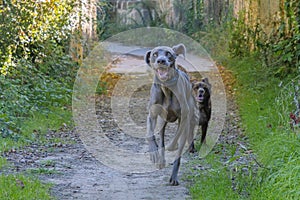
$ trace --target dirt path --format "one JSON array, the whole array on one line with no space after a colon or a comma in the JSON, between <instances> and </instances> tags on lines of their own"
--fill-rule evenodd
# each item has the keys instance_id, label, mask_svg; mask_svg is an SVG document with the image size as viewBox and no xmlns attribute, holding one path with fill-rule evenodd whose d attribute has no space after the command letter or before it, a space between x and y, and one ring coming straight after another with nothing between
<instances>
[{"instance_id":1,"label":"dirt path","mask_svg":"<svg viewBox=\"0 0 300 200\"><path fill-rule=\"evenodd\" d=\"M134 133L129 133L123 130L131 127L129 122L119 123L123 118L127 119L124 113L129 115L135 126L145 127L145 120L147 113L146 107L149 97L149 89L150 85L146 84L141 87L135 88L128 101L130 106L124 111L122 106L115 109L114 102L118 105L124 103L124 98L119 102L108 95L99 96L92 100L95 104L95 114L104 136L113 148L107 147L104 153L101 147L102 143L92 143L100 139L99 135L86 139L93 133L87 132L88 136L84 136L80 135L80 126L72 131L63 130L55 132L48 132L49 144L42 146L38 144L33 144L21 151L6 153L6 157L15 165L5 171L8 173L32 170L39 170L38 176L45 182L54 184L51 193L58 199L100 199L124 199L128 200L143 199L154 199L158 200L173 199L190 199L187 187L189 183L184 178L184 174L189 173L186 162L194 157L186 153L183 157L183 161L179 173L180 185L175 187L168 185L168 181L172 168L171 162L173 158L171 154L167 156L169 165L165 168L161 170L155 170L146 155L145 160L141 160L136 164L134 158L132 162L127 162L129 158L124 158L125 164L123 163L122 159L118 160L121 169L117 169L113 163L106 163L106 154L114 154L115 148L124 149L131 152L138 157L147 153L147 145L143 136L135 137ZM213 101L216 105L213 113L213 117L210 128L211 138L212 142L218 138L218 132L222 131L227 134L221 136L219 142L224 143L233 142L237 147L237 154L242 151L246 144L242 143L237 144L241 135L241 131L238 125L239 121L234 103L231 99L227 105L229 105L224 129L222 121L225 121L226 102L221 101L225 94L220 85L216 83L214 89L215 93ZM122 57L123 61L119 62L119 69L112 68L111 72L118 73L118 70L125 70L128 65L127 61L133 65L141 63L141 59L132 57L127 55ZM239 162L246 166L250 159L251 155L249 154L244 157L244 153ZM176 129L176 125L174 124L168 127L166 131L169 138ZM213 80L217 73L203 70L202 75L208 76ZM208 153L213 147L202 150L196 159ZM118 95L126 98L126 91L119 91ZM138 76L144 76L147 70L138 71ZM53 142L52 138L61 138L62 142ZM120 113L117 116L124 114L122 118L117 118L114 112ZM218 115L215 113L224 113L224 115ZM226 162L226 156L224 156L224 162ZM128 77L132 77L131 73ZM122 127L125 123L126 127ZM144 80L146 76L142 78Z\"/></svg>"}]
</instances>

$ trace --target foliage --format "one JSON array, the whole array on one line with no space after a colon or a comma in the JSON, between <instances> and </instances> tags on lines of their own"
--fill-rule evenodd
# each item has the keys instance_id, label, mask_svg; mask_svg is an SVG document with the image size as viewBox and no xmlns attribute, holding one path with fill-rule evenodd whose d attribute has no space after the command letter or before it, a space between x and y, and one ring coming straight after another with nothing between
<instances>
[{"instance_id":1,"label":"foliage","mask_svg":"<svg viewBox=\"0 0 300 200\"><path fill-rule=\"evenodd\" d=\"M0 83L1 87L0 94L1 98L0 107L0 114L1 118L0 123L2 137L9 137L15 140L21 136L15 134L20 132L21 121L23 121L27 118L33 116L34 112L38 111L43 114L49 111L51 107L66 108L71 104L72 86L72 81L75 76L75 69L72 62L67 58L63 57L59 59L56 59L56 63L49 64L48 71L49 72L44 73L41 71L37 71L35 67L31 66L32 64L25 61L21 64L16 66L15 71L21 73L18 75L12 75L0 76ZM44 66L48 64L44 62ZM64 69L69 68L69 71Z\"/></svg>"},{"instance_id":2,"label":"foliage","mask_svg":"<svg viewBox=\"0 0 300 200\"><path fill-rule=\"evenodd\" d=\"M102 73L97 86L96 90L96 94L100 95L105 94L109 96L112 95L113 90L116 84L117 84L121 77L120 75L113 73L111 73L106 71Z\"/></svg>"},{"instance_id":3,"label":"foliage","mask_svg":"<svg viewBox=\"0 0 300 200\"><path fill-rule=\"evenodd\" d=\"M1 75L10 72L14 73L14 70L9 68L15 66L20 58L32 61L32 63L41 62L47 57L51 56L61 51L60 47L64 46L70 32L70 25L71 21L69 20L70 14L74 6L74 1L70 0L58 1L59 0L49 1L26 1L6 0L1 2L0 23L0 32L1 36L0 43L0 55Z\"/></svg>"},{"instance_id":4,"label":"foliage","mask_svg":"<svg viewBox=\"0 0 300 200\"><path fill-rule=\"evenodd\" d=\"M177 12L178 16L178 23L169 25L171 28L177 30L190 36L200 31L203 31L205 26L204 2L203 0L189 1L185 2L187 3L182 4L182 2L178 0L177 0L175 1L174 2L174 8Z\"/></svg>"},{"instance_id":5,"label":"foliage","mask_svg":"<svg viewBox=\"0 0 300 200\"><path fill-rule=\"evenodd\" d=\"M75 5L73 0L55 1L22 1L8 0L1 3L0 31L1 35L0 42L0 129L0 137L14 140L18 140L22 137L20 129L21 122L30 117L37 111L43 113L51 107L65 107L70 105L71 99L72 83L76 73L77 65L67 55L70 32L70 25L72 17L72 12Z\"/></svg>"},{"instance_id":6,"label":"foliage","mask_svg":"<svg viewBox=\"0 0 300 200\"><path fill-rule=\"evenodd\" d=\"M245 13L241 12L238 18L234 20L233 25L231 39L230 49L233 56L246 56L253 52L258 52L262 63L273 70L273 74L279 76L284 76L290 73L295 73L299 72L300 66L299 60L300 52L300 47L299 43L300 35L300 2L295 0L290 1L285 1L284 7L280 10L281 16L274 16L274 19L278 18L278 20L273 22L274 27L271 33L266 33L259 22L259 21L254 25L246 24L247 19Z\"/></svg>"},{"instance_id":7,"label":"foliage","mask_svg":"<svg viewBox=\"0 0 300 200\"><path fill-rule=\"evenodd\" d=\"M264 70L259 60L255 54L254 56L232 59L228 65L237 77L237 98L245 132L249 137L252 149L256 153L261 164L257 174L251 182L250 194L253 199L295 199L299 196L300 178L296 172L300 163L299 154L300 150L299 139L299 132L294 133L290 127L289 122L289 114L288 110L295 109L290 107L293 105L292 91L279 87L281 80L271 76L273 72ZM282 81L288 82L295 77L286 78ZM287 102L289 102L289 106L287 108ZM286 87L290 87L289 83Z\"/></svg>"},{"instance_id":8,"label":"foliage","mask_svg":"<svg viewBox=\"0 0 300 200\"><path fill-rule=\"evenodd\" d=\"M68 124L71 119L71 113L69 109L71 104L72 87L78 65L72 61L68 55L69 47L69 41L74 14L72 14L76 0L70 0L33 1L17 0L5 0L0 2L0 32L1 36L0 41L0 153L21 147L30 143L34 140L36 142L43 142L43 135L50 129L59 129L64 123ZM21 175L0 175L0 199L51 199L49 192L49 185L45 185L36 179ZM1 168L6 163L2 157L0 163Z\"/></svg>"},{"instance_id":9,"label":"foliage","mask_svg":"<svg viewBox=\"0 0 300 200\"><path fill-rule=\"evenodd\" d=\"M97 30L98 38L102 39L100 40L104 40L106 39L115 33L114 29L116 26L116 19L114 15L114 9L113 4L110 3L106 0L102 0L104 1L98 2L97 7Z\"/></svg>"},{"instance_id":10,"label":"foliage","mask_svg":"<svg viewBox=\"0 0 300 200\"><path fill-rule=\"evenodd\" d=\"M135 11L138 13L139 18L138 19L140 20L137 20L133 18L129 18L129 20L133 21L134 25L137 27L148 27L146 26L155 27L168 27L168 26L165 19L167 13L164 12L157 8L156 4L157 3L150 0L143 0L145 1L136 2L138 3L131 6L129 7L128 13ZM145 10L147 11L147 15L145 15L143 14L143 10Z\"/></svg>"},{"instance_id":11,"label":"foliage","mask_svg":"<svg viewBox=\"0 0 300 200\"><path fill-rule=\"evenodd\" d=\"M236 192L241 194L245 193L250 199L297 199L299 195L300 179L296 172L299 168L300 161L299 156L300 149L299 142L300 137L299 133L299 129L292 130L290 126L290 113L296 110L294 99L294 89L291 80L295 80L298 84L299 62L299 45L295 42L299 36L299 3L293 0L293 4L286 3L284 9L291 17L286 21L282 20L278 29L274 30L271 35L267 35L259 24L251 27L246 24L243 13L241 13L239 18L225 23L215 29L207 29L206 33L199 33L194 34L197 40L206 42L204 44L213 55L217 62L221 62L227 68L232 71L238 81L232 86L237 98L239 109L243 124L244 134L249 137L250 147L256 155L259 164L258 169L252 169L249 177L243 175L235 177L235 183L238 184ZM202 193L210 194L212 185L218 190L222 191L232 183L218 180L219 173L207 173L200 171L198 176L194 178L195 182L191 189L194 199L200 198ZM220 158L216 155L210 155L217 163ZM217 186L216 182L222 182L224 188ZM206 180L210 186L202 185ZM244 195L234 198L239 199L244 197ZM228 145L221 149L231 148ZM228 196L232 191L228 189ZM225 167L223 173L227 173Z\"/></svg>"},{"instance_id":12,"label":"foliage","mask_svg":"<svg viewBox=\"0 0 300 200\"><path fill-rule=\"evenodd\" d=\"M165 19L167 13L163 12L157 8L153 1L147 0L142 1L138 1L128 7L127 11L123 15L117 16L115 12L113 12L114 8L113 9L114 4L107 1L102 1L104 2L99 3L98 7L97 28L98 35L100 40L104 40L120 32L136 28L149 26L154 27L162 27L167 28L168 26ZM128 14L136 11L138 15L137 19L129 16ZM145 16L143 10L146 10L148 14Z\"/></svg>"},{"instance_id":13,"label":"foliage","mask_svg":"<svg viewBox=\"0 0 300 200\"><path fill-rule=\"evenodd\" d=\"M0 156L0 170L5 166L7 165L7 160L4 158Z\"/></svg>"},{"instance_id":14,"label":"foliage","mask_svg":"<svg viewBox=\"0 0 300 200\"><path fill-rule=\"evenodd\" d=\"M300 104L299 92L300 82L296 80L299 80L299 76L295 78L291 82L286 84L282 82L282 84L280 84L281 88L281 89L278 95L275 100L275 104L277 105L280 116L280 120L279 122L280 124L288 129L290 128L295 131L299 131L300 123L299 118L300 120L300 109L299 102Z\"/></svg>"},{"instance_id":15,"label":"foliage","mask_svg":"<svg viewBox=\"0 0 300 200\"><path fill-rule=\"evenodd\" d=\"M174 24L169 24L167 18L171 11L163 11L159 8L158 8L157 4L150 0L143 1L139 1L129 6L128 11L122 15L127 15L123 16L116 17L116 13L112 12L114 5L105 1L106 5L102 3L99 7L97 22L98 28L98 34L100 39L103 40L113 35L123 31L141 27L155 27L168 28L179 31L186 34L191 35L199 31L203 30L204 25L204 21L203 0L191 1L191 0L183 4L179 1L174 1L174 5L175 9L178 13L179 17L178 23ZM134 18L127 14L136 12L138 16ZM145 9L147 13L145 16Z\"/></svg>"}]
</instances>

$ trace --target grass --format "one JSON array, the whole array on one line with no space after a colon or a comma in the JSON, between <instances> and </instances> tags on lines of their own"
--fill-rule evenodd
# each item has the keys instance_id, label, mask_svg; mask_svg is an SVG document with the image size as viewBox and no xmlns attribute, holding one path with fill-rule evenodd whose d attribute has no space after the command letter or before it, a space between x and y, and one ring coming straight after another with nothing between
<instances>
[{"instance_id":1,"label":"grass","mask_svg":"<svg viewBox=\"0 0 300 200\"><path fill-rule=\"evenodd\" d=\"M297 133L293 133L289 127L288 120L289 113L293 110L293 103L289 99L291 91L285 90L278 86L282 81L285 85L291 81L291 77L277 78L267 69L261 66L255 56L242 60L234 60L229 64L229 68L233 71L237 79L237 99L240 110L240 113L245 130L246 135L250 137L250 143L252 148L256 154L263 167L258 169L258 173L256 178L252 180L251 195L251 199L297 199L299 196L300 180L300 160L299 156L300 150L299 138ZM287 108L282 104L286 101L290 101L290 108ZM287 93L284 95L278 95L283 92Z\"/></svg>"},{"instance_id":2,"label":"grass","mask_svg":"<svg viewBox=\"0 0 300 200\"><path fill-rule=\"evenodd\" d=\"M32 142L38 142L43 143L47 142L62 142L60 138L51 138L51 141L45 137L45 136L49 130L58 130L65 126L69 127L73 126L71 121L72 115L71 111L58 108L52 108L47 112L36 112L29 118L21 123L21 132L19 136L14 138L8 137L0 140L0 152L10 151L12 149L18 149L30 144ZM34 176L41 174L52 174L59 173L54 169L46 169L56 164L51 161L45 161L45 163L42 163L43 167L27 171L26 175L21 174L7 175L0 175L0 199L14 200L25 199L23 200L41 199L45 200L49 199L53 199L50 195L49 190L51 185L42 183ZM5 158L0 157L0 172L3 167L8 165L8 164Z\"/></svg>"},{"instance_id":3,"label":"grass","mask_svg":"<svg viewBox=\"0 0 300 200\"><path fill-rule=\"evenodd\" d=\"M7 163L6 159L0 156L0 171L1 169L2 168L7 165Z\"/></svg>"},{"instance_id":4,"label":"grass","mask_svg":"<svg viewBox=\"0 0 300 200\"><path fill-rule=\"evenodd\" d=\"M49 190L51 185L47 184L43 184L38 180L34 178L29 178L23 175L0 175L0 199L7 200L18 200L22 199L27 200L39 200L41 199L46 200L53 199L49 194Z\"/></svg>"},{"instance_id":5,"label":"grass","mask_svg":"<svg viewBox=\"0 0 300 200\"><path fill-rule=\"evenodd\" d=\"M38 175L44 174L46 175L59 174L59 172L58 171L54 169L50 169L42 167L38 168L35 168L26 170L29 172L29 173L35 175L33 174Z\"/></svg>"},{"instance_id":6,"label":"grass","mask_svg":"<svg viewBox=\"0 0 300 200\"><path fill-rule=\"evenodd\" d=\"M50 130L58 130L65 126L72 127L72 115L71 111L59 108L50 108L52 109L47 111L41 112L34 112L31 117L21 122L21 130L20 134L17 134L13 137L1 138L0 145L0 152L10 151L12 149L17 149L30 144L32 141L39 142L47 142L45 138L46 133ZM53 142L61 142L59 138L52 138Z\"/></svg>"},{"instance_id":7,"label":"grass","mask_svg":"<svg viewBox=\"0 0 300 200\"><path fill-rule=\"evenodd\" d=\"M22 124L22 134L26 137L36 137L38 133L38 135L42 135L46 134L49 130L58 130L67 124L68 126L72 125L71 117L72 119L72 113L68 110L57 108L51 108L50 112L43 113L37 112L33 113L33 117L28 120L24 121Z\"/></svg>"},{"instance_id":8,"label":"grass","mask_svg":"<svg viewBox=\"0 0 300 200\"><path fill-rule=\"evenodd\" d=\"M213 199L217 200L230 199L238 199L238 194L232 190L232 185L230 177L230 173L229 173L227 168L221 162L217 162L215 154L210 154L205 158L205 162L209 167L202 171L193 172L192 174L198 174L195 176L187 176L188 180L192 181L193 185L190 189L191 194L193 199L202 200L206 199L208 200ZM200 161L197 161L190 164L195 166Z\"/></svg>"},{"instance_id":9,"label":"grass","mask_svg":"<svg viewBox=\"0 0 300 200\"><path fill-rule=\"evenodd\" d=\"M239 113L241 117L244 134L248 137L249 147L256 154L256 159L260 166L256 169L250 169L249 175L240 173L238 167L234 175L229 171L224 162L220 162L222 155L216 153L221 147L229 155L233 148L230 144L216 145L213 151L203 160L195 162L198 164L208 163L212 168L208 170L196 170L197 176L191 177L194 183L190 189L193 199L256 199L260 200L271 199L298 199L300 195L300 131L293 132L290 127L289 122L289 113L295 110L292 99L293 95L290 85L291 80L298 75L293 75L278 78L273 75L271 69L265 68L258 60L255 55L244 58L233 58L226 60L226 68L231 71L236 79L235 90L235 95L239 109ZM284 88L278 85L286 85ZM230 180L234 176L235 181Z\"/></svg>"}]
</instances>

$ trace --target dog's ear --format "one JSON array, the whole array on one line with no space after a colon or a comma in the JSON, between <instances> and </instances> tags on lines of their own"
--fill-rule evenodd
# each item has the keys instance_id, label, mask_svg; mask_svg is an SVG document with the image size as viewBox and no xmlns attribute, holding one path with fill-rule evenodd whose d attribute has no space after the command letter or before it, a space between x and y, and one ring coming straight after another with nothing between
<instances>
[{"instance_id":1,"label":"dog's ear","mask_svg":"<svg viewBox=\"0 0 300 200\"><path fill-rule=\"evenodd\" d=\"M191 81L192 86L193 90L196 85L198 81L196 80L191 80Z\"/></svg>"},{"instance_id":2,"label":"dog's ear","mask_svg":"<svg viewBox=\"0 0 300 200\"><path fill-rule=\"evenodd\" d=\"M209 90L211 90L211 83L210 85L209 81L207 77L206 78L202 78L202 82L203 82L207 85Z\"/></svg>"},{"instance_id":3,"label":"dog's ear","mask_svg":"<svg viewBox=\"0 0 300 200\"><path fill-rule=\"evenodd\" d=\"M204 78L202 78L202 82L209 84L208 78L206 77Z\"/></svg>"},{"instance_id":4,"label":"dog's ear","mask_svg":"<svg viewBox=\"0 0 300 200\"><path fill-rule=\"evenodd\" d=\"M173 50L177 56L181 54L182 54L185 59L186 52L186 48L184 44L179 44L177 45L172 47Z\"/></svg>"},{"instance_id":5,"label":"dog's ear","mask_svg":"<svg viewBox=\"0 0 300 200\"><path fill-rule=\"evenodd\" d=\"M150 59L151 51L149 51L145 54L144 58L145 62L150 66L151 66L150 63Z\"/></svg>"}]
</instances>

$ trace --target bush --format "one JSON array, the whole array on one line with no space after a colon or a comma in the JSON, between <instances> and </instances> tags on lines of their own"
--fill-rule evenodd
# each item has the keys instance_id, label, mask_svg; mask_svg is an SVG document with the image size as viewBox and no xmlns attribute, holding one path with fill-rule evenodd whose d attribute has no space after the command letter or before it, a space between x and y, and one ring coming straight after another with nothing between
<instances>
[{"instance_id":1,"label":"bush","mask_svg":"<svg viewBox=\"0 0 300 200\"><path fill-rule=\"evenodd\" d=\"M245 23L246 20L245 13L241 12L239 18L234 20L232 29L233 29L231 36L230 50L233 56L246 56L254 52L258 53L262 63L273 71L273 75L278 76L286 76L287 74L299 72L300 68L299 55L300 57L300 47L299 42L300 36L300 32L299 28L300 24L300 2L295 0L285 2L283 10L280 11L281 15L278 20L274 22L274 27L271 33L266 33L259 22L253 26ZM277 19L277 16L273 17Z\"/></svg>"},{"instance_id":2,"label":"bush","mask_svg":"<svg viewBox=\"0 0 300 200\"><path fill-rule=\"evenodd\" d=\"M34 1L22 1L8 0L1 3L0 24L0 95L0 137L16 139L20 138L20 125L23 120L29 118L36 110L42 113L52 107L65 107L71 105L71 98L72 86L78 65L67 56L69 40L71 32L70 25L72 16L72 12L75 5L74 0L52 1L41 1L37 3Z\"/></svg>"},{"instance_id":3,"label":"bush","mask_svg":"<svg viewBox=\"0 0 300 200\"><path fill-rule=\"evenodd\" d=\"M57 0L51 1L41 1L37 3L34 1L24 1L6 0L1 4L0 23L0 32L1 36L0 41L0 64L1 74L5 74L9 72L15 73L9 68L15 66L19 59L24 59L33 63L41 63L46 58L55 54L63 52L60 48L65 46L70 32L71 15L74 5L75 0L65 0L61 1Z\"/></svg>"}]
</instances>

